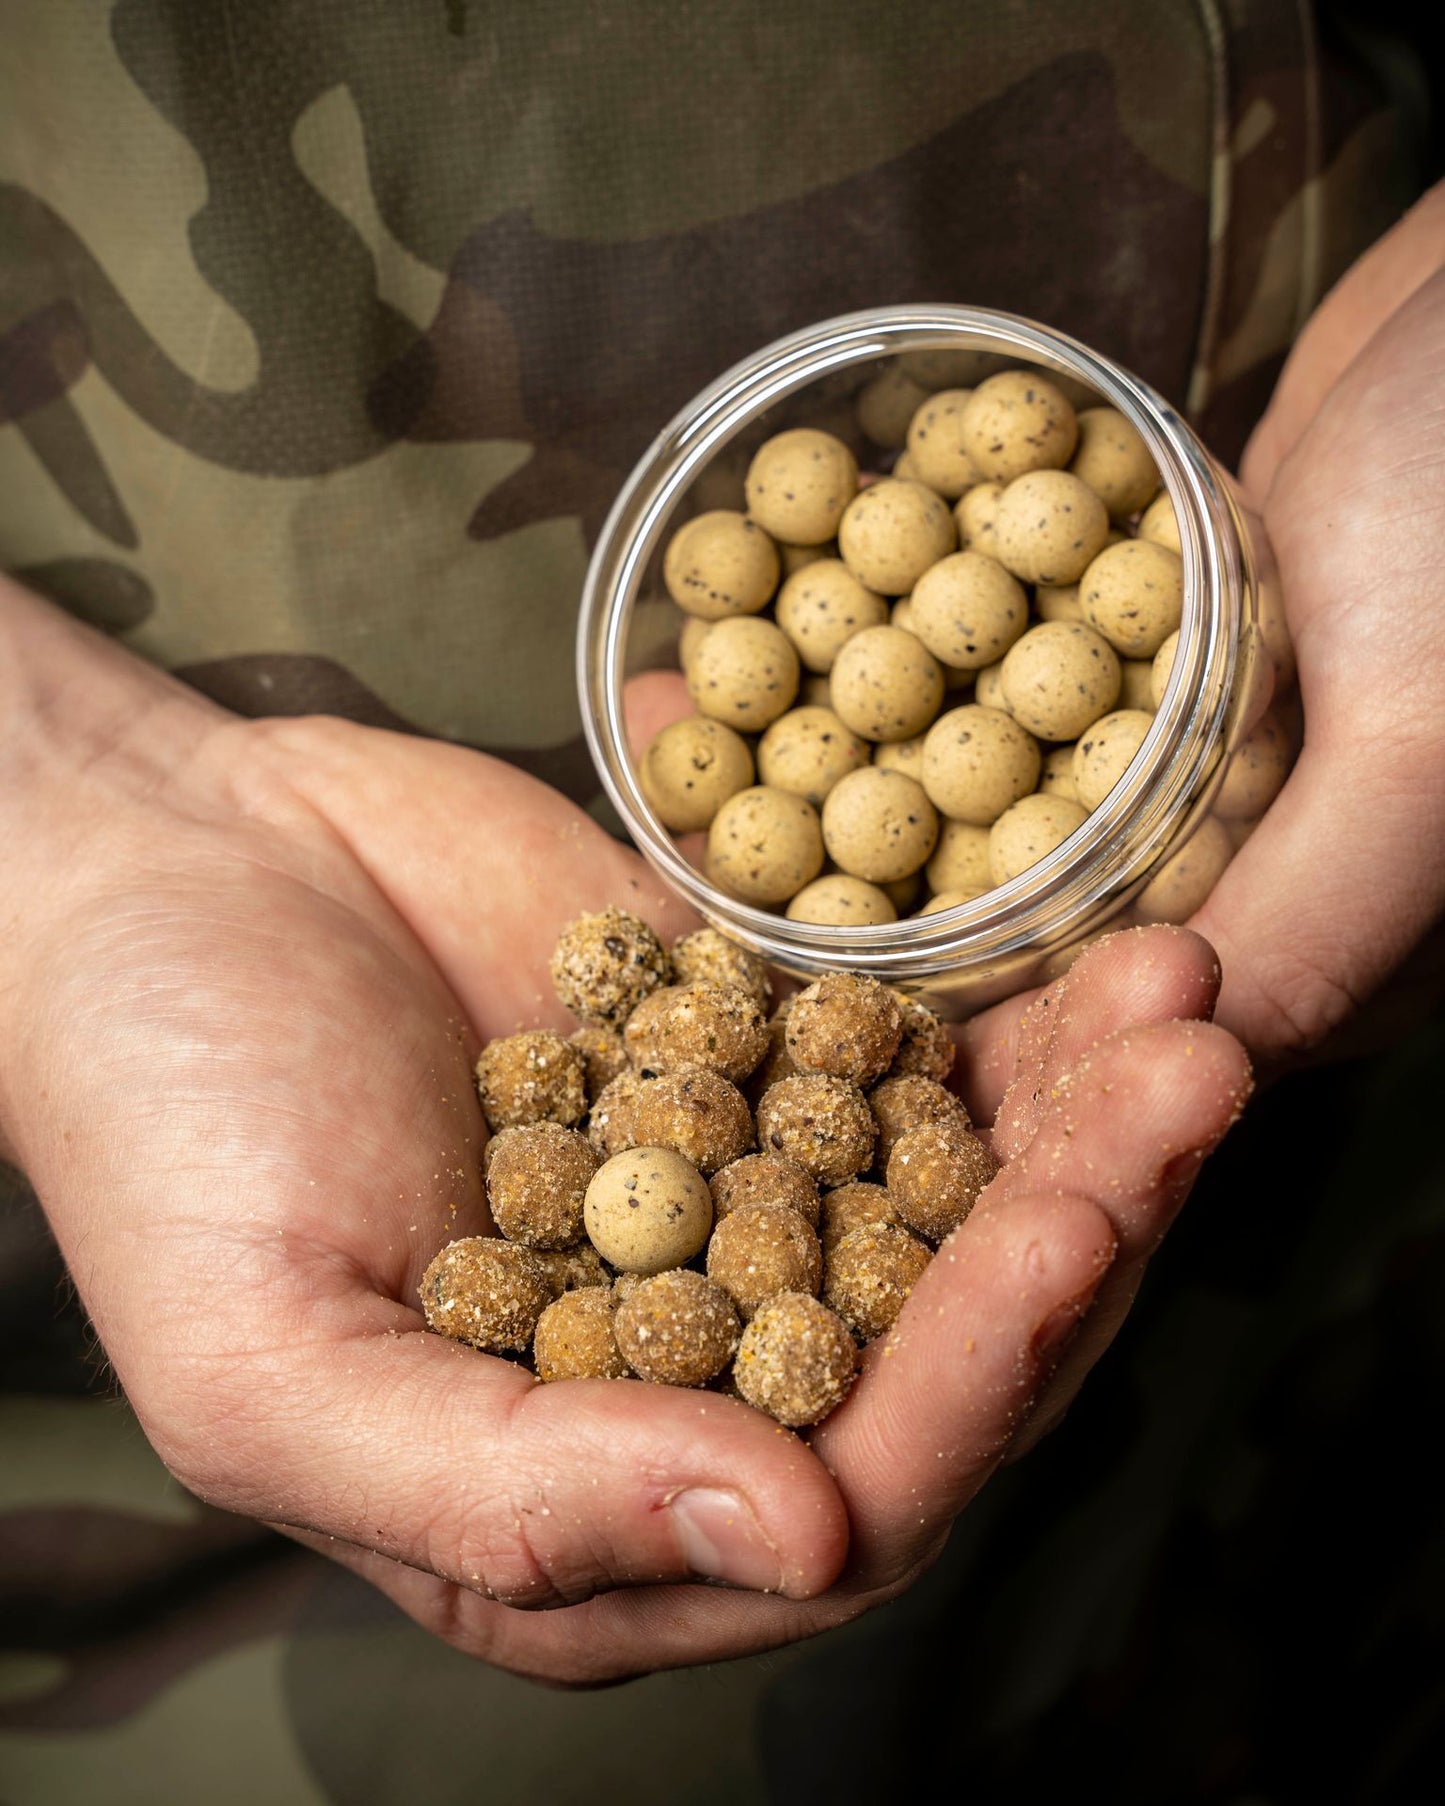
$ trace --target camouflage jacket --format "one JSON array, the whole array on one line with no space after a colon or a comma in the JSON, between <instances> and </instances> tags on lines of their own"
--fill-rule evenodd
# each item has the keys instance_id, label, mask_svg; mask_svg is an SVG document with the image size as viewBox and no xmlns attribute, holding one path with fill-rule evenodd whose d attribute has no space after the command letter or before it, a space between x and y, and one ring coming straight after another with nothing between
<instances>
[{"instance_id":1,"label":"camouflage jacket","mask_svg":"<svg viewBox=\"0 0 1445 1806\"><path fill-rule=\"evenodd\" d=\"M760 6L756 0L555 0L531 7L474 1L0 0L0 561L25 581L243 714L325 711L455 739L511 758L588 803L597 792L580 737L569 652L587 550L616 489L657 428L719 370L781 333L846 309L911 300L971 301L1039 317L1104 350L1187 408L1223 458L1236 457L1294 335L1331 280L1400 213L1419 181L1373 62L1329 37L1295 0L907 0ZM922 1680L859 1632L791 1656L565 1702L447 1655L345 1576L180 1493L107 1388L32 1200L17 1177L0 1190L0 1801L400 1801L743 1800L853 1797L845 1762L799 1767L799 1728L860 1688L883 1701L854 1773L886 1786L885 1755L928 1747L897 1688L911 1675L935 1714L949 1658ZM1013 1539L1014 1591L989 1586L1000 1507L988 1507L942 1580L893 1629L952 1622L949 1587L966 1583L1001 1643L993 1695L971 1724L973 1760L1003 1785L1034 1775L1019 1741L1088 1685L1123 1688L1150 1560L1126 1565L1125 1603L1087 1563L1043 1669L1009 1670L1010 1599L1029 1624L1030 1552ZM1090 1455L1051 1469L1102 1512L1109 1485ZM1201 1797L1144 1781L1129 1798Z\"/></svg>"}]
</instances>

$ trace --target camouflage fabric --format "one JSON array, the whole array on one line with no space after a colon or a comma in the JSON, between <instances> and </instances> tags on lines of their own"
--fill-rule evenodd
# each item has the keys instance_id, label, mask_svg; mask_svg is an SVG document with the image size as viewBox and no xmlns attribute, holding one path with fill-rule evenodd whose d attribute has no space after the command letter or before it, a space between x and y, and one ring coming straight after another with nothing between
<instances>
[{"instance_id":1,"label":"camouflage fabric","mask_svg":"<svg viewBox=\"0 0 1445 1806\"><path fill-rule=\"evenodd\" d=\"M780 333L845 309L916 299L972 301L1044 318L1108 352L1190 410L1222 456L1235 457L1296 331L1328 284L1400 211L1419 179L1369 62L1337 54L1294 0L1040 0L1015 5L639 0L625 7L195 0L0 1L0 561L26 581L242 713L326 710L486 747L592 803L569 654L587 548L616 489L661 422L726 365ZM928 1586L878 1618L790 1654L563 1699L451 1656L345 1574L186 1496L164 1472L108 1385L35 1206L18 1175L0 1194L0 1801L294 1802L847 1799L921 1781L939 1756L994 1789L1057 1786L1093 1765L1121 1799L1405 1798L1439 1711L1408 1659L1439 1633L1438 1601L1394 1544L1325 1598L1310 1583L1370 1501L1331 1467L1383 1438L1373 1412L1410 1360L1441 1359L1426 1279L1440 1277L1442 1193L1423 1146L1395 1136L1390 1212L1356 1210L1367 1169L1319 1170L1267 1232L1250 1216L1267 1135L1297 1134L1359 1076L1301 1081L1217 1181L1112 1368L1046 1452L989 1489ZM1350 1709L1351 1661L1405 1679L1371 1728ZM1437 1087L1442 1047L1426 1037L1369 1082ZM1308 1648L1314 1715L1256 1681ZM1412 1440L1402 1431L1386 1481L1409 1498ZM1290 1766L1323 1728L1316 1770Z\"/></svg>"}]
</instances>

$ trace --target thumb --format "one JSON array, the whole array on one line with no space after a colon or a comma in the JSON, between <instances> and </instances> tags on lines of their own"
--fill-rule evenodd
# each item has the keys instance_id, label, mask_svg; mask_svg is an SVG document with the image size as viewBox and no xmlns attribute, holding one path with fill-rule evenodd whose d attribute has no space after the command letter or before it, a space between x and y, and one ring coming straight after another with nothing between
<instances>
[{"instance_id":1,"label":"thumb","mask_svg":"<svg viewBox=\"0 0 1445 1806\"><path fill-rule=\"evenodd\" d=\"M456 746L319 717L278 724L301 795L343 836L352 852L431 957L483 1037L571 1023L546 981L548 961L561 929L577 915L614 905L641 916L667 941L696 926L696 920L634 853L557 791L498 759Z\"/></svg>"},{"instance_id":2,"label":"thumb","mask_svg":"<svg viewBox=\"0 0 1445 1806\"><path fill-rule=\"evenodd\" d=\"M516 1608L572 1604L618 1586L705 1579L794 1598L809 1598L832 1583L847 1551L847 1519L839 1494L818 1460L798 1441L745 1407L718 1395L618 1379L540 1384L515 1365L415 1329L416 1313L372 1295L365 1301L377 1327L320 1349L310 1335L296 1338L304 1354L278 1357L278 1371L209 1379L213 1427L202 1448L176 1453L173 1464L186 1484L215 1504L380 1554ZM229 1457L227 1424L244 1422L244 1460ZM250 1403L224 1410L226 1387L235 1385Z\"/></svg>"}]
</instances>

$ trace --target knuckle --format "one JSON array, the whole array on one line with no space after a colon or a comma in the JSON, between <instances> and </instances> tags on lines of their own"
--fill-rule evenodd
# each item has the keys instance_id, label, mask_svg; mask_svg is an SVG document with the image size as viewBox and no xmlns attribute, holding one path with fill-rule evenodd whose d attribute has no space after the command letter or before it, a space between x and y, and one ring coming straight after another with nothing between
<instances>
[{"instance_id":1,"label":"knuckle","mask_svg":"<svg viewBox=\"0 0 1445 1806\"><path fill-rule=\"evenodd\" d=\"M1258 1021L1250 1040L1256 1048L1277 1058L1307 1054L1357 1012L1361 1001L1342 978L1329 969L1328 963L1298 950L1275 964L1254 1004Z\"/></svg>"}]
</instances>

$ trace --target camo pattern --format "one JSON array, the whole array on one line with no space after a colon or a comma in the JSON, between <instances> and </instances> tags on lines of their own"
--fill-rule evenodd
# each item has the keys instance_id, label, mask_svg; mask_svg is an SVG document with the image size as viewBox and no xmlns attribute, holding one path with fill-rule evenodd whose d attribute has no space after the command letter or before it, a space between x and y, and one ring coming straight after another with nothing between
<instances>
[{"instance_id":1,"label":"camo pattern","mask_svg":"<svg viewBox=\"0 0 1445 1806\"><path fill-rule=\"evenodd\" d=\"M1322 43L1306 9L1280 0L1040 0L1020 4L549 0L546 6L370 0L79 0L67 6L0 0L0 561L25 581L243 714L329 711L493 750L594 803L572 686L571 635L584 562L612 496L658 426L722 368L779 334L849 308L920 299L971 301L1041 317L1110 353L1190 411L1222 457L1235 457L1296 331L1333 278L1402 210L1415 184L1396 115L1365 64ZM1281 1560L1309 1618L1292 1533L1332 1494L1303 1547L1349 1530L1329 1476L1302 1498L1291 1458L1328 1403L1291 1394L1346 1326L1326 1444L1380 1444L1366 1408L1428 1332L1418 1274L1400 1301L1389 1251L1411 1243L1440 1280L1440 1196L1421 1167L1380 1220L1352 1216L1348 1177L1330 1179L1326 1232L1298 1200L1293 1227L1316 1238L1312 1291L1281 1230L1243 1272L1216 1221L1192 1245L1211 1277L1157 1287L1114 1370L1045 1453L989 1489L926 1588L816 1648L565 1700L450 1655L343 1573L188 1497L160 1467L110 1386L24 1181L0 1181L0 1799L7 1806L174 1801L320 1803L843 1800L926 1781L931 1757L1031 1796L1106 1761L1119 1800L1357 1797L1386 1798L1420 1760L1429 1696L1405 1685L1371 1754L1339 1672L1315 1674L1337 1764L1309 1778L1281 1770L1296 1721L1255 1722L1250 1677L1296 1644L1239 1645ZM1374 1633L1403 1662L1430 1627L1411 1620L1412 1576L1381 1551L1379 1614L1349 1600L1356 1654ZM1405 1084L1439 1068L1433 1042L1399 1057ZM1160 1625L1203 1622L1206 1646L1174 1649ZM1270 1434L1283 1392L1294 1410L1289 1439Z\"/></svg>"}]
</instances>

